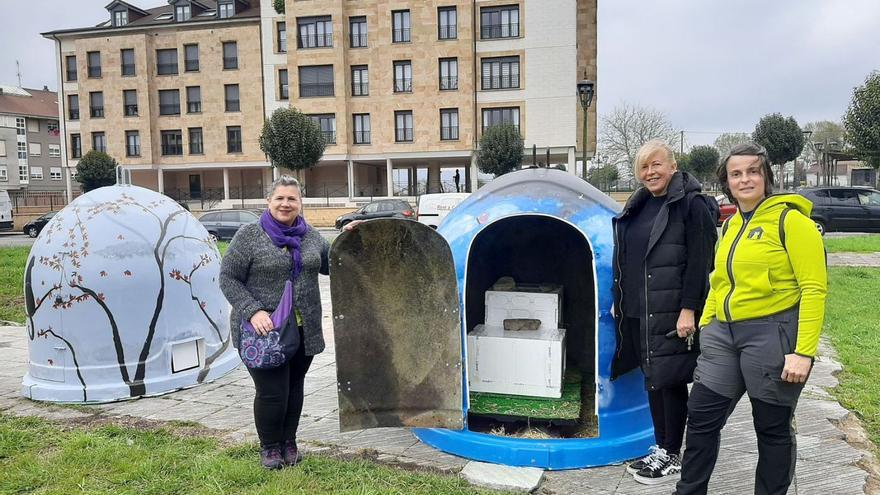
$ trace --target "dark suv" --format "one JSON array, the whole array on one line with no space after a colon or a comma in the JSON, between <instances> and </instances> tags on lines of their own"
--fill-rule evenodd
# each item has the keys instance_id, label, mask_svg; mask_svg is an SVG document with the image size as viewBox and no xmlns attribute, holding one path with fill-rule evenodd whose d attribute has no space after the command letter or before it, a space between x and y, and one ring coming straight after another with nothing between
<instances>
[{"instance_id":1,"label":"dark suv","mask_svg":"<svg viewBox=\"0 0 880 495\"><path fill-rule=\"evenodd\" d=\"M364 220L376 218L388 218L393 217L414 219L414 211L411 205L405 200L393 199L385 199L372 202L350 213L338 217L335 222L336 229L342 229L345 225L354 220Z\"/></svg>"},{"instance_id":2,"label":"dark suv","mask_svg":"<svg viewBox=\"0 0 880 495\"><path fill-rule=\"evenodd\" d=\"M199 220L211 236L216 240L227 240L233 237L240 227L258 221L260 212L251 210L232 209L230 210L218 210L206 212L199 217Z\"/></svg>"},{"instance_id":3,"label":"dark suv","mask_svg":"<svg viewBox=\"0 0 880 495\"><path fill-rule=\"evenodd\" d=\"M880 232L880 191L868 188L856 187L832 187L813 187L801 189L797 192L813 202L812 217L821 233L837 231L862 232Z\"/></svg>"}]
</instances>

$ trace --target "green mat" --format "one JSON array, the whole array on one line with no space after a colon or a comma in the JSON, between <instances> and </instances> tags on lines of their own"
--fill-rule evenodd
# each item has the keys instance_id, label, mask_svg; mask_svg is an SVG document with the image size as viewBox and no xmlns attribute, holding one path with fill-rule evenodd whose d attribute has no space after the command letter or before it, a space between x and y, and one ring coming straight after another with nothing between
<instances>
[{"instance_id":1,"label":"green mat","mask_svg":"<svg viewBox=\"0 0 880 495\"><path fill-rule=\"evenodd\" d=\"M571 370L566 372L562 396L558 399L507 395L477 392L470 392L470 402L469 413L494 416L518 417L543 420L558 420L575 421L579 419L581 414L581 378L579 370Z\"/></svg>"}]
</instances>

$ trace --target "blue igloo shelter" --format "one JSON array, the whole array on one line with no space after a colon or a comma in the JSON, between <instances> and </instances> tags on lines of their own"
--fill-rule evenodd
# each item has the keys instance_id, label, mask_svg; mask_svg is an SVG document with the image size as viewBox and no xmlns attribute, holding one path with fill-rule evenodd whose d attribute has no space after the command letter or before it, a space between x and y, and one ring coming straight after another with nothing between
<instances>
[{"instance_id":1,"label":"blue igloo shelter","mask_svg":"<svg viewBox=\"0 0 880 495\"><path fill-rule=\"evenodd\" d=\"M24 292L26 305L29 366L22 383L22 395L35 400L84 403L103 402L160 394L214 380L235 368L241 362L230 342L228 305L219 288L220 253L201 223L170 198L145 188L122 184L98 188L79 197L53 217L34 242L25 269Z\"/></svg>"},{"instance_id":2,"label":"blue igloo shelter","mask_svg":"<svg viewBox=\"0 0 880 495\"><path fill-rule=\"evenodd\" d=\"M563 309L567 337L566 366L578 368L588 382L586 389L594 395L584 398L598 422L598 432L589 438L529 439L495 435L488 431L475 428L471 419L463 430L441 429L415 429L416 437L442 451L471 459L516 466L530 466L548 469L568 469L612 464L644 455L654 440L643 376L638 369L611 382L610 371L616 340L616 328L612 314L613 217L621 207L606 195L570 173L555 169L531 168L504 175L474 193L447 216L437 230L448 242L451 249L458 286L461 309L463 362L467 362L467 337L486 317L484 294L500 277L511 276L519 283L558 284L565 287ZM462 395L466 417L469 405L468 381L465 375Z\"/></svg>"}]
</instances>

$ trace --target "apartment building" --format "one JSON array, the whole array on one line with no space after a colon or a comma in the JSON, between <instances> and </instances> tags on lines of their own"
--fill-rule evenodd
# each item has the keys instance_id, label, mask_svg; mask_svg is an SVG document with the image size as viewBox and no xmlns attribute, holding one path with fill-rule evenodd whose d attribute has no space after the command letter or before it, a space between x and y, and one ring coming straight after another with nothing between
<instances>
[{"instance_id":1,"label":"apartment building","mask_svg":"<svg viewBox=\"0 0 880 495\"><path fill-rule=\"evenodd\" d=\"M75 168L82 155L90 149L104 150L133 172L133 183L157 190L179 200L208 200L213 204L244 198L260 198L272 174L257 141L264 121L260 33L260 9L257 1L237 0L170 0L160 7L144 9L126 1L116 0L107 5L107 19L99 26L50 32L42 36L55 41L60 85L59 103L63 117L65 168Z\"/></svg>"},{"instance_id":2,"label":"apartment building","mask_svg":"<svg viewBox=\"0 0 880 495\"><path fill-rule=\"evenodd\" d=\"M320 165L304 173L310 194L355 197L414 194L418 176L427 175L427 192L439 192L441 168L465 167L465 186L470 191L476 175L475 149L483 129L503 122L519 127L529 152L535 147L543 163L549 150L551 164L565 164L573 174L580 154L583 115L575 92L578 79L596 79L596 0L526 0L316 1L286 0L283 18L264 5L264 51L271 45L271 63L266 63L267 99L277 108L280 99L314 117L324 130L328 145ZM595 149L595 113L590 111L588 149ZM282 50L288 55L283 65Z\"/></svg>"},{"instance_id":3,"label":"apartment building","mask_svg":"<svg viewBox=\"0 0 880 495\"><path fill-rule=\"evenodd\" d=\"M22 88L11 86L0 86L0 189L12 192L39 191L51 192L64 190L58 111L57 94L45 87L41 90Z\"/></svg>"}]
</instances>

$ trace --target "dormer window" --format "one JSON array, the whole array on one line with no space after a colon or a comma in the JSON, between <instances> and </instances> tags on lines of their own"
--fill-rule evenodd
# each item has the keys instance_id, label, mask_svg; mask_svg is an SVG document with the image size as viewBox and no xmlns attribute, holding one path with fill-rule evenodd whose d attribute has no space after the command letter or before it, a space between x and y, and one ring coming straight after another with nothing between
<instances>
[{"instance_id":1,"label":"dormer window","mask_svg":"<svg viewBox=\"0 0 880 495\"><path fill-rule=\"evenodd\" d=\"M186 21L191 19L191 5L180 5L175 8L176 20L177 22L181 22Z\"/></svg>"},{"instance_id":2,"label":"dormer window","mask_svg":"<svg viewBox=\"0 0 880 495\"><path fill-rule=\"evenodd\" d=\"M124 26L128 24L128 10L123 10L121 11L117 11L113 13L113 26L116 27Z\"/></svg>"},{"instance_id":3,"label":"dormer window","mask_svg":"<svg viewBox=\"0 0 880 495\"><path fill-rule=\"evenodd\" d=\"M235 15L235 1L229 1L225 2L218 3L218 10L220 18L229 18Z\"/></svg>"}]
</instances>

